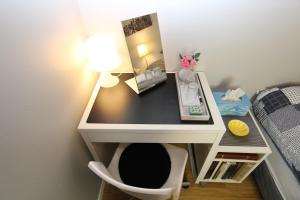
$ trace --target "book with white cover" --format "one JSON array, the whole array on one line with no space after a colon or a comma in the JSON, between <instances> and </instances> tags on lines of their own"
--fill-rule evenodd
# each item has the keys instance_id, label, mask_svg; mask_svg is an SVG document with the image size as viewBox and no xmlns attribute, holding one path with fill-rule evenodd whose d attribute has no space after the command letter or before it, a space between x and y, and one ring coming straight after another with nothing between
<instances>
[{"instance_id":1,"label":"book with white cover","mask_svg":"<svg viewBox=\"0 0 300 200\"><path fill-rule=\"evenodd\" d=\"M230 162L227 162L223 163L220 169L218 170L220 170L216 178L217 179L221 179L222 177L225 173L231 164Z\"/></svg>"}]
</instances>

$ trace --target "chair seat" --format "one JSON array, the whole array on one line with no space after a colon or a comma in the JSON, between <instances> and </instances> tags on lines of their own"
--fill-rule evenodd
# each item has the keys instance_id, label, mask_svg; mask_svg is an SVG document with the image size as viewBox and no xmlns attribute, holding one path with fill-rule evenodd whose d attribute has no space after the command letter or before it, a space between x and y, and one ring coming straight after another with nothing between
<instances>
[{"instance_id":1,"label":"chair seat","mask_svg":"<svg viewBox=\"0 0 300 200\"><path fill-rule=\"evenodd\" d=\"M155 189L160 188L164 185L168 178L171 170L171 162L169 154L163 145L159 144L149 144L143 143L141 144L131 144L127 146L121 155L119 162L119 171L120 177L124 183L132 186L146 188L150 188Z\"/></svg>"}]
</instances>

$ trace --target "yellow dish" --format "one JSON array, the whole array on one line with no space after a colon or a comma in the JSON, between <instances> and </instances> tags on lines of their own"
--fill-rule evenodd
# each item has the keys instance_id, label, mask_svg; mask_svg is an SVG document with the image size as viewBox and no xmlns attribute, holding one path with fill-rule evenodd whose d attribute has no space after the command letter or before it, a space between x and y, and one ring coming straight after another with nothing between
<instances>
[{"instance_id":1,"label":"yellow dish","mask_svg":"<svg viewBox=\"0 0 300 200\"><path fill-rule=\"evenodd\" d=\"M231 133L236 136L247 136L249 133L249 126L244 122L240 120L230 120L228 124L228 127Z\"/></svg>"}]
</instances>

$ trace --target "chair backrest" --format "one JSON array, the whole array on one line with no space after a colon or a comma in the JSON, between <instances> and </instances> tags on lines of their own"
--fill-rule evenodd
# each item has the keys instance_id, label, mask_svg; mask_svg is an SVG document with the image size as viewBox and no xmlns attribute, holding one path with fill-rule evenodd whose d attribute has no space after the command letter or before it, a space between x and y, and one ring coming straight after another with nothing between
<instances>
[{"instance_id":1,"label":"chair backrest","mask_svg":"<svg viewBox=\"0 0 300 200\"><path fill-rule=\"evenodd\" d=\"M102 179L107 182L116 187L132 195L133 196L139 197L141 195L134 195L134 193L140 194L153 195L154 199L167 199L171 197L172 196L173 188L167 188L153 189L136 187L128 185L114 179L103 164L104 163L100 162L90 161L88 165L89 168L97 175ZM159 197L163 197L164 198L159 198Z\"/></svg>"}]
</instances>

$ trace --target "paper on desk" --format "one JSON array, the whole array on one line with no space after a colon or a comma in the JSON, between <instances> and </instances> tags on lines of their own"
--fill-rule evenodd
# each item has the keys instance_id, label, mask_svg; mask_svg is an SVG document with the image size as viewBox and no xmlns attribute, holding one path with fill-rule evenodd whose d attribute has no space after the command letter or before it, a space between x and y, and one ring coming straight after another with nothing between
<instances>
[{"instance_id":1,"label":"paper on desk","mask_svg":"<svg viewBox=\"0 0 300 200\"><path fill-rule=\"evenodd\" d=\"M181 98L183 106L200 105L199 97L198 94L197 89L194 91L189 90L188 86L185 84L181 85L180 86Z\"/></svg>"},{"instance_id":2,"label":"paper on desk","mask_svg":"<svg viewBox=\"0 0 300 200\"><path fill-rule=\"evenodd\" d=\"M222 98L222 100L235 101L241 101L241 97L245 95L245 92L240 88L236 88L238 89L232 90L230 89L226 91L225 95Z\"/></svg>"}]
</instances>

